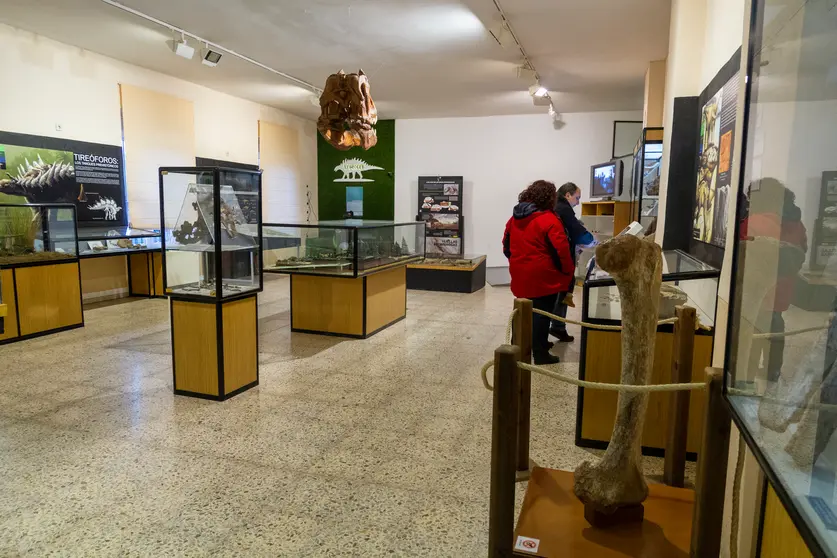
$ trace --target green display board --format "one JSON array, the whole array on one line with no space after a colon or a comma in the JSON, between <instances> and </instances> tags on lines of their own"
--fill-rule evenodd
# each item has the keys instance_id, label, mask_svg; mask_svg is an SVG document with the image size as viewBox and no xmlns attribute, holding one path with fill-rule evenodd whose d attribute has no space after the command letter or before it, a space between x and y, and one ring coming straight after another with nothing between
<instances>
[{"instance_id":1,"label":"green display board","mask_svg":"<svg viewBox=\"0 0 837 558\"><path fill-rule=\"evenodd\" d=\"M347 188L363 187L362 206L364 220L394 220L395 158L395 120L379 121L376 127L378 139L377 145L366 151L359 147L344 151L340 151L328 143L318 133L318 192L319 220L342 220L347 210ZM357 200L357 195L350 195L349 199Z\"/></svg>"}]
</instances>

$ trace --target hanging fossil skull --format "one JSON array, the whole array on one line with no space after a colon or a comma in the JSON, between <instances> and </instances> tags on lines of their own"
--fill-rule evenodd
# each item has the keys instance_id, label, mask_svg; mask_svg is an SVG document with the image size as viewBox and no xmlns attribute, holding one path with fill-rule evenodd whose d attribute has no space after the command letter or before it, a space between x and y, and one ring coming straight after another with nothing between
<instances>
[{"instance_id":1,"label":"hanging fossil skull","mask_svg":"<svg viewBox=\"0 0 837 558\"><path fill-rule=\"evenodd\" d=\"M361 69L355 74L346 74L342 71L328 76L324 90L320 98L321 114L317 123L318 130L329 143L340 150L347 150L353 147L359 146L366 150L377 144L377 136L374 126L377 122L377 110L371 96L369 81Z\"/></svg>"}]
</instances>

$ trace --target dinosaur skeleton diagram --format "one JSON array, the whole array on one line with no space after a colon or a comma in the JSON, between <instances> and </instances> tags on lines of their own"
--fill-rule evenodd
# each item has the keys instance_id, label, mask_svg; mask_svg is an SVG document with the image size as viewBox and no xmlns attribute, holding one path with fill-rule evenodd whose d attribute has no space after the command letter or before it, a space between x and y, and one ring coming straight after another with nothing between
<instances>
[{"instance_id":1,"label":"dinosaur skeleton diagram","mask_svg":"<svg viewBox=\"0 0 837 558\"><path fill-rule=\"evenodd\" d=\"M377 110L370 93L370 85L367 77L361 69L355 74L347 74L342 70L328 77L320 100L321 114L317 123L318 130L328 143L340 150L347 150L353 147L361 147L366 151L377 144L377 135L374 127L377 123Z\"/></svg>"}]
</instances>

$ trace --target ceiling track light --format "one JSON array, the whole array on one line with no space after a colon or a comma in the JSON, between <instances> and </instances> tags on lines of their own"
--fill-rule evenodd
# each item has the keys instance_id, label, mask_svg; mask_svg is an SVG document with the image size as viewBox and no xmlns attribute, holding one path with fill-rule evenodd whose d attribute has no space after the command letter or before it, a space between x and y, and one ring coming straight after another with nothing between
<instances>
[{"instance_id":1,"label":"ceiling track light","mask_svg":"<svg viewBox=\"0 0 837 558\"><path fill-rule=\"evenodd\" d=\"M176 55L186 59L190 59L194 58L195 48L189 45L184 33L181 33L181 36L179 40L175 38L167 42L167 43L171 49Z\"/></svg>"},{"instance_id":2,"label":"ceiling track light","mask_svg":"<svg viewBox=\"0 0 837 558\"><path fill-rule=\"evenodd\" d=\"M209 47L208 43L204 43L205 47L201 52L202 59L201 62L205 65L211 67L216 67L222 58L222 54L213 50Z\"/></svg>"},{"instance_id":3,"label":"ceiling track light","mask_svg":"<svg viewBox=\"0 0 837 558\"><path fill-rule=\"evenodd\" d=\"M261 68L313 93L318 96L322 94L322 89L310 83L291 75L271 67L249 57L215 43L209 41L185 30L113 0L100 0L105 4L170 30L171 32L180 33L184 41L187 36L200 43L204 43L208 48L211 47L212 51L229 55Z\"/></svg>"}]
</instances>

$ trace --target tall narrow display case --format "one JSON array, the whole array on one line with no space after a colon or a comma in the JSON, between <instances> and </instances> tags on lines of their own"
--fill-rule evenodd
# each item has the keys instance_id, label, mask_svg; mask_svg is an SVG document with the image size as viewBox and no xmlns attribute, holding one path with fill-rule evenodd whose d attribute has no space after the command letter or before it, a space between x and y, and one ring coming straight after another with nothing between
<instances>
[{"instance_id":1,"label":"tall narrow display case","mask_svg":"<svg viewBox=\"0 0 837 558\"><path fill-rule=\"evenodd\" d=\"M663 151L664 128L644 128L638 140L634 150L631 192L631 198L634 202L634 209L638 214L635 219L641 223L646 229L658 217L661 177L661 167Z\"/></svg>"},{"instance_id":2,"label":"tall narrow display case","mask_svg":"<svg viewBox=\"0 0 837 558\"><path fill-rule=\"evenodd\" d=\"M263 287L261 268L262 231L261 206L261 172L217 167L160 168L161 221L166 231L162 239L164 291L170 300L174 385L175 394L218 400L224 400L258 385L258 327L257 294Z\"/></svg>"},{"instance_id":3,"label":"tall narrow display case","mask_svg":"<svg viewBox=\"0 0 837 558\"><path fill-rule=\"evenodd\" d=\"M83 326L83 322L75 206L71 204L0 204L0 280L2 291L0 298L5 314L3 330L0 334L0 344L27 339Z\"/></svg>"}]
</instances>

